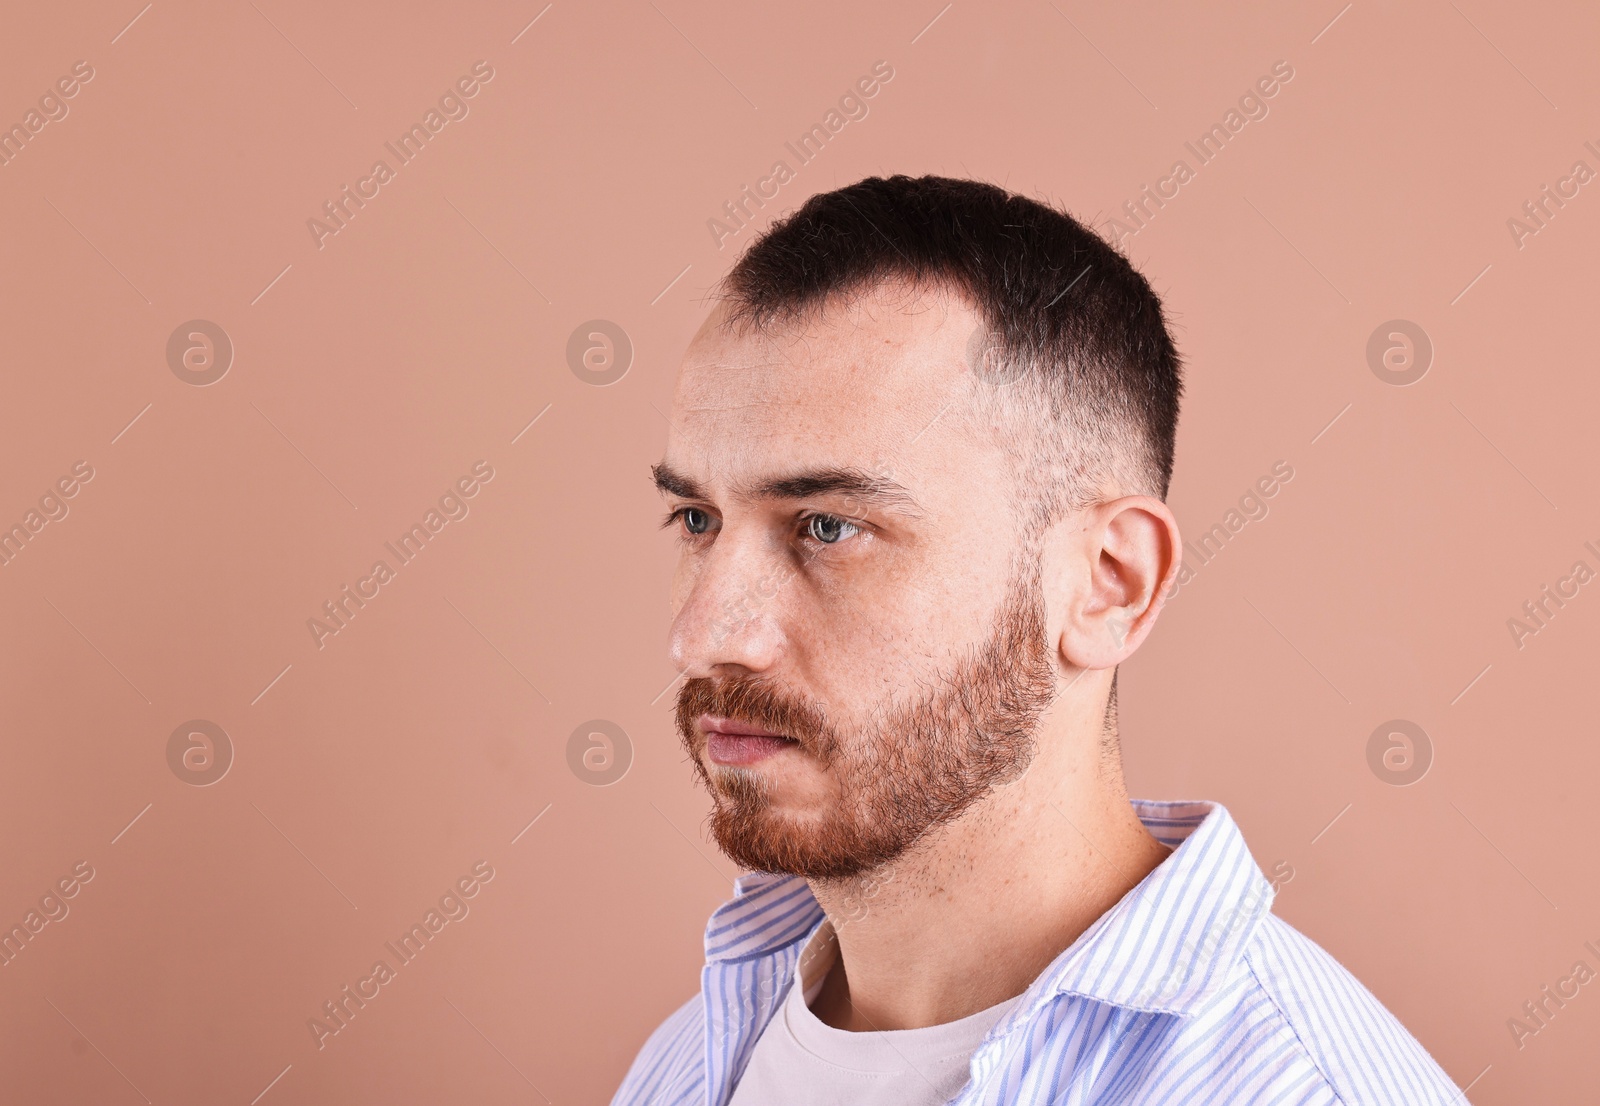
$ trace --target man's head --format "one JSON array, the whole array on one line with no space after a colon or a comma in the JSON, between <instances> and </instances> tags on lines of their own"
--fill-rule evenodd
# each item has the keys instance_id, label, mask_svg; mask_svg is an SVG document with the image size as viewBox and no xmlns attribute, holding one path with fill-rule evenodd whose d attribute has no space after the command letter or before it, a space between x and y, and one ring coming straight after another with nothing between
<instances>
[{"instance_id":1,"label":"man's head","mask_svg":"<svg viewBox=\"0 0 1600 1106\"><path fill-rule=\"evenodd\" d=\"M1114 666L1142 642L1176 566L1176 527L1162 502L1171 472L1180 369L1155 293L1118 253L1067 215L979 182L894 176L818 196L761 236L723 282L722 300L690 345L677 382L667 456L655 472L683 548L674 585L671 655L688 678L678 696L678 731L714 800L713 831L723 851L749 867L826 879L856 876L888 863L1028 770L1042 729L1080 734L1092 708L1108 719ZM788 741L736 736L738 730L767 730Z\"/></svg>"}]
</instances>

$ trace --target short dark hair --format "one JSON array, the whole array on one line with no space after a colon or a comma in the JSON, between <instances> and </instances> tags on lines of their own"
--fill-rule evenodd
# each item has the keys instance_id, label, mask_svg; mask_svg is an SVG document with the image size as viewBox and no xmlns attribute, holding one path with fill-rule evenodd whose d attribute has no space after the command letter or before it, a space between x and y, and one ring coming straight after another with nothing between
<instances>
[{"instance_id":1,"label":"short dark hair","mask_svg":"<svg viewBox=\"0 0 1600 1106\"><path fill-rule=\"evenodd\" d=\"M986 328L969 343L969 365L1029 416L1036 441L1013 462L1030 491L1037 525L1095 500L1104 492L1149 494L1164 499L1170 482L1182 385L1181 364L1156 293L1117 249L1065 212L984 182L940 176L869 178L814 197L762 233L723 279L717 293L730 309L724 326L764 329L796 321L830 303L896 281L958 293L983 317Z\"/></svg>"}]
</instances>

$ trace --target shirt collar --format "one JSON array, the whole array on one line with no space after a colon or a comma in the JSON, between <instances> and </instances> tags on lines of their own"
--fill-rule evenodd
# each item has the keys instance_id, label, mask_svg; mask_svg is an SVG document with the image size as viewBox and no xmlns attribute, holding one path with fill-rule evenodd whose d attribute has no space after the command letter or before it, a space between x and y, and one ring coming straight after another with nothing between
<instances>
[{"instance_id":1,"label":"shirt collar","mask_svg":"<svg viewBox=\"0 0 1600 1106\"><path fill-rule=\"evenodd\" d=\"M1251 855L1235 822L1221 803L1132 800L1135 813L1155 837L1175 850L1073 943L1039 977L1050 994L1074 994L1134 1010L1193 1015L1223 986L1276 894Z\"/></svg>"},{"instance_id":2,"label":"shirt collar","mask_svg":"<svg viewBox=\"0 0 1600 1106\"><path fill-rule=\"evenodd\" d=\"M712 913L705 932L705 952L708 963L732 961L773 953L804 938L824 918L824 912L801 877L763 872L750 872L735 880L733 898L720 906Z\"/></svg>"},{"instance_id":3,"label":"shirt collar","mask_svg":"<svg viewBox=\"0 0 1600 1106\"><path fill-rule=\"evenodd\" d=\"M1274 890L1255 863L1235 822L1222 804L1202 801L1157 801L1131 800L1135 813L1153 835L1175 850L1048 966L991 1034L1004 1035L1058 995L1071 994L1134 1010L1192 1015L1222 986L1272 902ZM707 963L732 961L796 950L825 916L803 878L754 871L736 879L734 897L712 913L705 933Z\"/></svg>"}]
</instances>

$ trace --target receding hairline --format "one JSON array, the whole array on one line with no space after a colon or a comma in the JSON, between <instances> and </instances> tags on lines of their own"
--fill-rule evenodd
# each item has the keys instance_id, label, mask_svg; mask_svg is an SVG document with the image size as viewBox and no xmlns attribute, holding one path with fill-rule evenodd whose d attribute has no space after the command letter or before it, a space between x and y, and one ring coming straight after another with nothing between
<instances>
[{"instance_id":1,"label":"receding hairline","mask_svg":"<svg viewBox=\"0 0 1600 1106\"><path fill-rule=\"evenodd\" d=\"M702 326L731 337L757 335L772 338L822 321L835 311L870 304L874 299L896 303L903 309L923 301L932 301L929 306L961 305L971 311L985 331L993 331L993 325L973 295L954 278L944 274L918 274L892 271L874 274L864 274L839 287L821 290L817 294L764 307L744 300L723 281L712 294L714 307Z\"/></svg>"}]
</instances>

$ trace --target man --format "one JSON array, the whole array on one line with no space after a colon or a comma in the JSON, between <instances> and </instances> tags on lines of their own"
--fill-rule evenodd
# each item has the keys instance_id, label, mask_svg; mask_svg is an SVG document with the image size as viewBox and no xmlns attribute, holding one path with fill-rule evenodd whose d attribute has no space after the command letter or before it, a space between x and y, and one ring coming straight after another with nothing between
<instances>
[{"instance_id":1,"label":"man","mask_svg":"<svg viewBox=\"0 0 1600 1106\"><path fill-rule=\"evenodd\" d=\"M1180 365L1155 294L1119 253L1064 213L976 181L893 176L815 197L756 241L723 282L721 301L691 343L677 380L666 456L653 472L681 547L669 650L684 676L675 722L713 805L711 831L726 855L750 870L707 926L701 989L648 1038L614 1104L842 1104L1463 1103L1451 1080L1367 990L1315 944L1268 912L1273 892L1224 807L1214 803L1130 801L1121 774L1116 725L1116 669L1148 636L1181 565L1179 528L1166 504L1181 388Z\"/></svg>"}]
</instances>

